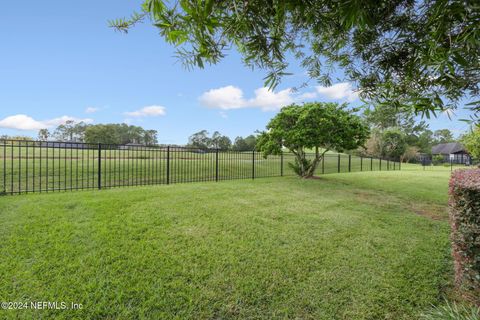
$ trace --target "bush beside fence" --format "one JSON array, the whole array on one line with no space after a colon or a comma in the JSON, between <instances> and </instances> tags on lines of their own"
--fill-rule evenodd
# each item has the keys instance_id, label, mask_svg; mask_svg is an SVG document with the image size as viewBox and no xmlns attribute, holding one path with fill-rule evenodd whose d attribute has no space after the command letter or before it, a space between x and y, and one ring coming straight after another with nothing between
<instances>
[{"instance_id":1,"label":"bush beside fence","mask_svg":"<svg viewBox=\"0 0 480 320\"><path fill-rule=\"evenodd\" d=\"M115 187L207 181L214 181L295 175L288 163L294 162L294 156L290 153L264 158L260 152L250 151L243 152L227 150L190 148L174 146L151 146L90 144L78 143L0 140L0 193L7 194L30 192L47 192L65 190L90 189L94 188L98 189ZM316 174L385 170L399 170L401 165L394 161L329 153L316 169Z\"/></svg>"},{"instance_id":2,"label":"bush beside fence","mask_svg":"<svg viewBox=\"0 0 480 320\"><path fill-rule=\"evenodd\" d=\"M455 265L455 282L458 290L470 300L480 306L480 169L473 169L469 170L457 170L451 175L449 192L450 196L449 203L450 210L449 215L451 227L452 253Z\"/></svg>"}]
</instances>

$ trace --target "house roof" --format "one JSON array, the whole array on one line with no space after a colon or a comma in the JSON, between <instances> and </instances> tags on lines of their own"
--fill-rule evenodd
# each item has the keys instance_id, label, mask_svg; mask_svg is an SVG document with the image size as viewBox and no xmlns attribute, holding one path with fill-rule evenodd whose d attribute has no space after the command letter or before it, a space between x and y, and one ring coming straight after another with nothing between
<instances>
[{"instance_id":1,"label":"house roof","mask_svg":"<svg viewBox=\"0 0 480 320\"><path fill-rule=\"evenodd\" d=\"M452 142L450 143L445 143L432 146L432 154L451 154L461 152L466 152L466 151L462 144L461 144L457 142Z\"/></svg>"}]
</instances>

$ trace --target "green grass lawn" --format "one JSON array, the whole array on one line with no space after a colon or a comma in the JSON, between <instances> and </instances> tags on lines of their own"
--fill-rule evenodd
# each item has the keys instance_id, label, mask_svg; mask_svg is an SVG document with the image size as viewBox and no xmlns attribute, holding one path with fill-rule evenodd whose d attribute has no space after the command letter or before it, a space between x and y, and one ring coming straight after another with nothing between
<instances>
[{"instance_id":1,"label":"green grass lawn","mask_svg":"<svg viewBox=\"0 0 480 320\"><path fill-rule=\"evenodd\" d=\"M281 318L316 319L415 319L432 304L437 304L450 280L449 228L446 219L447 186L449 174L447 170L427 171L407 170L324 175L320 179L303 180L291 177L171 185L0 197L0 301L59 301L82 303L82 310L0 310L0 318L21 319L43 318L70 319L182 319L239 318L258 319Z\"/></svg>"}]
</instances>

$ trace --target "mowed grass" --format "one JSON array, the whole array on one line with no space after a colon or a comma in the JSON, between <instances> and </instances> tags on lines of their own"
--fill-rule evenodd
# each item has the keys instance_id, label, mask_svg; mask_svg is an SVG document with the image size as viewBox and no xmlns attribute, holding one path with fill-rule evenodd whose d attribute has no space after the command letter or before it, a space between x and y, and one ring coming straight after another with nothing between
<instances>
[{"instance_id":1,"label":"mowed grass","mask_svg":"<svg viewBox=\"0 0 480 320\"><path fill-rule=\"evenodd\" d=\"M449 172L415 171L365 172L325 175L319 179L303 180L292 177L172 185L0 197L0 297L2 301L58 301L82 303L82 310L0 310L0 319L54 319L201 319L222 318L264 319L279 318L317 319L415 319L432 304L439 303L444 288L450 281L449 231L445 210Z\"/></svg>"}]
</instances>

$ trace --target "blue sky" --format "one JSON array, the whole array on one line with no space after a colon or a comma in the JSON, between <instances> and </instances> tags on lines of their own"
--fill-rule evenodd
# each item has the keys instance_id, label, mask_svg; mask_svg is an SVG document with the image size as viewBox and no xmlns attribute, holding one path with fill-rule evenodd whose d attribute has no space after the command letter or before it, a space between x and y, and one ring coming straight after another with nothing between
<instances>
[{"instance_id":1,"label":"blue sky","mask_svg":"<svg viewBox=\"0 0 480 320\"><path fill-rule=\"evenodd\" d=\"M291 71L295 74L285 79L273 93L263 89L264 72L260 70L253 71L243 66L238 54L232 51L226 59L217 65L191 71L185 70L174 56L174 49L163 42L156 29L145 23L136 27L127 35L115 32L108 27L107 20L125 16L139 8L141 1L121 0L83 1L74 2L56 1L12 1L4 3L0 12L0 37L2 41L0 67L0 134L35 136L39 127L53 128L66 119L85 120L92 123L111 123L126 122L158 131L160 143L186 143L189 135L205 128L211 132L217 130L233 138L239 135L245 136L265 127L268 121L283 104L312 100L350 102L355 105L359 102L348 83L339 83L331 88L317 88L313 82L311 87L294 94L287 90L293 86L298 86L305 80L304 71L294 66ZM459 110L451 122L445 115L429 121L432 129L449 128L457 135L469 126L457 120L466 116L466 111Z\"/></svg>"}]
</instances>

